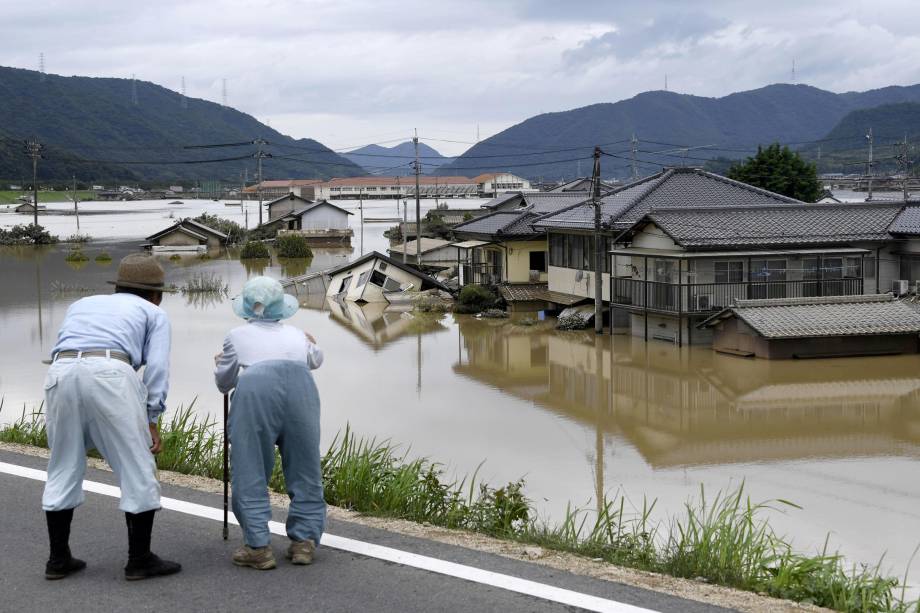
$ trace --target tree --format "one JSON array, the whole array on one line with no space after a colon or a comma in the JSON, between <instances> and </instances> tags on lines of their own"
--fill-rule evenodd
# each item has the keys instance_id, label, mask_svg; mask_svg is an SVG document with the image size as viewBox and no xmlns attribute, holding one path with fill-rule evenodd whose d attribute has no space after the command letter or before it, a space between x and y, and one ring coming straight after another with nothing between
<instances>
[{"instance_id":1,"label":"tree","mask_svg":"<svg viewBox=\"0 0 920 613\"><path fill-rule=\"evenodd\" d=\"M817 177L816 166L803 160L799 154L790 150L787 145L782 147L776 142L765 148L759 145L757 154L741 163L735 164L729 169L727 176L732 179L806 202L815 202L822 196L823 188Z\"/></svg>"}]
</instances>

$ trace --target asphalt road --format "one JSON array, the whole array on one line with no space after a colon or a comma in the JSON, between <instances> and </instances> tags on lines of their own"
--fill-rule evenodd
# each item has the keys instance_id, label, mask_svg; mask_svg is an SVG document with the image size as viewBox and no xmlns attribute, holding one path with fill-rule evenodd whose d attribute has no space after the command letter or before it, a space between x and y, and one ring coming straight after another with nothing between
<instances>
[{"instance_id":1,"label":"asphalt road","mask_svg":"<svg viewBox=\"0 0 920 613\"><path fill-rule=\"evenodd\" d=\"M273 545L279 564L277 570L263 572L232 566L229 556L240 543L239 527L231 526L230 541L221 540L221 522L168 510L157 513L152 549L163 557L183 563L183 572L172 577L129 583L122 578L127 548L125 523L116 498L88 492L85 504L75 512L70 545L75 555L88 562L87 570L61 581L47 582L42 575L47 554L47 535L40 503L43 481L0 473L0 611L99 611L338 611L410 612L415 611L465 611L540 612L578 610L570 606L470 581L322 546L313 565L295 568L282 559L287 539L275 536ZM655 611L700 613L726 610L620 584L574 575L537 565L462 548L373 529L348 522L329 521L328 533L525 579ZM163 486L163 496L221 509L221 497L183 488ZM47 466L43 459L0 451L0 462L42 470ZM112 473L88 469L86 480L114 485ZM276 511L274 519L283 521L283 512Z\"/></svg>"}]
</instances>

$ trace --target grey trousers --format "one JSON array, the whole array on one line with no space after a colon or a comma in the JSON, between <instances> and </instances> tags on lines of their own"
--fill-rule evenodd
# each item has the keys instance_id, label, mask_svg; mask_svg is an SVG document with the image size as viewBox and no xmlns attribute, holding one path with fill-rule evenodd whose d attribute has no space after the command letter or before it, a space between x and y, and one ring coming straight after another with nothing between
<instances>
[{"instance_id":1,"label":"grey trousers","mask_svg":"<svg viewBox=\"0 0 920 613\"><path fill-rule=\"evenodd\" d=\"M287 492L290 499L286 529L290 539L300 541L311 539L318 545L324 528L326 511L320 463L320 405L318 393L309 368L302 362L286 360L271 360L254 364L241 375L232 399L228 426L231 447L232 509L243 530L245 543L251 547L264 547L271 541L268 523L271 518L268 485L275 462L275 445L279 447Z\"/></svg>"},{"instance_id":2,"label":"grey trousers","mask_svg":"<svg viewBox=\"0 0 920 613\"><path fill-rule=\"evenodd\" d=\"M87 448L95 448L111 466L121 489L120 509L131 514L160 508L160 488L156 476L156 464L150 449L151 442L146 407L147 390L131 366L118 360L101 357L59 359L51 365L45 381L46 419L49 444L51 453L42 503L44 511L56 511L74 508L84 501L82 483L85 472Z\"/></svg>"}]
</instances>

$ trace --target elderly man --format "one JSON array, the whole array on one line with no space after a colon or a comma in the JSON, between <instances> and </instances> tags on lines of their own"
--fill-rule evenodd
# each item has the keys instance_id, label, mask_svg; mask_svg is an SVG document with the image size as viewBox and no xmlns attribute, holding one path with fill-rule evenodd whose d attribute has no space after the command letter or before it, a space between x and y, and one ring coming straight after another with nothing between
<instances>
[{"instance_id":1,"label":"elderly man","mask_svg":"<svg viewBox=\"0 0 920 613\"><path fill-rule=\"evenodd\" d=\"M42 504L45 511L50 542L50 555L45 572L46 579L61 579L86 567L84 562L71 556L69 537L73 510L84 501L82 487L88 447L97 449L113 469L121 490L120 509L125 512L129 544L129 559L124 571L128 581L178 573L181 565L164 560L149 551L154 515L160 507L160 492L153 455L161 450L157 421L164 409L168 386L170 327L166 314L159 306L164 288L164 271L151 255L133 254L124 258L119 265L114 294L90 296L79 300L68 308L52 353L52 363L45 382L48 438L51 454ZM142 381L135 372L146 364Z\"/></svg>"}]
</instances>

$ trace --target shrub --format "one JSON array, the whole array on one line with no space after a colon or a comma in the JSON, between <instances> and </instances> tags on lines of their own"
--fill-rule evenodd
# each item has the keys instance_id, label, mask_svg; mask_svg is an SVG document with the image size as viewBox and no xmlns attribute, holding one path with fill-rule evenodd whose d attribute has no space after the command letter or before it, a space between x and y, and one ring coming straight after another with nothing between
<instances>
[{"instance_id":1,"label":"shrub","mask_svg":"<svg viewBox=\"0 0 920 613\"><path fill-rule=\"evenodd\" d=\"M480 285L472 284L463 287L460 292L458 298L458 304L460 310L455 309L455 311L465 313L476 313L496 306L498 299L495 293L488 288Z\"/></svg>"},{"instance_id":2,"label":"shrub","mask_svg":"<svg viewBox=\"0 0 920 613\"><path fill-rule=\"evenodd\" d=\"M308 244L306 238L298 234L285 234L277 237L275 244L278 257L293 258L313 258L313 253Z\"/></svg>"},{"instance_id":3,"label":"shrub","mask_svg":"<svg viewBox=\"0 0 920 613\"><path fill-rule=\"evenodd\" d=\"M70 262L84 262L89 260L89 257L84 254L81 249L77 248L73 248L67 256L65 256L65 261Z\"/></svg>"},{"instance_id":4,"label":"shrub","mask_svg":"<svg viewBox=\"0 0 920 613\"><path fill-rule=\"evenodd\" d=\"M68 243L87 243L91 241L91 236L87 234L80 234L76 233L67 237L63 242Z\"/></svg>"},{"instance_id":5,"label":"shrub","mask_svg":"<svg viewBox=\"0 0 920 613\"><path fill-rule=\"evenodd\" d=\"M8 230L0 228L0 245L26 245L53 244L58 242L58 237L50 234L43 226L35 224L30 224L26 225L16 225Z\"/></svg>"},{"instance_id":6,"label":"shrub","mask_svg":"<svg viewBox=\"0 0 920 613\"><path fill-rule=\"evenodd\" d=\"M241 244L247 237L247 230L237 223L227 219L221 218L216 215L204 213L191 220L223 233L227 235L227 242L230 244Z\"/></svg>"},{"instance_id":7,"label":"shrub","mask_svg":"<svg viewBox=\"0 0 920 613\"><path fill-rule=\"evenodd\" d=\"M95 258L96 263L97 262L111 262L112 260L111 256L106 252L104 251L98 254Z\"/></svg>"},{"instance_id":8,"label":"shrub","mask_svg":"<svg viewBox=\"0 0 920 613\"><path fill-rule=\"evenodd\" d=\"M265 244L255 241L248 241L244 246L240 252L240 259L267 259L271 257L268 249Z\"/></svg>"}]
</instances>

